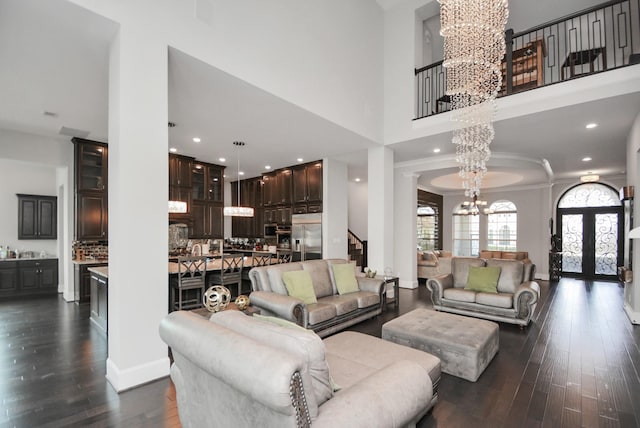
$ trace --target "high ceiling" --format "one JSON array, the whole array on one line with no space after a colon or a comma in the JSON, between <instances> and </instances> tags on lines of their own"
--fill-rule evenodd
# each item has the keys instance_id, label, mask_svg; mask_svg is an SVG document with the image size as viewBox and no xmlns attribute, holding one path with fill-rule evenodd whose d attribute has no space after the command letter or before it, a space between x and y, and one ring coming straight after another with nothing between
<instances>
[{"instance_id":1,"label":"high ceiling","mask_svg":"<svg viewBox=\"0 0 640 428\"><path fill-rule=\"evenodd\" d=\"M107 142L107 99L109 42L117 30L116 24L62 0L0 0L0 100L0 127L59 138L62 127L88 132L88 138ZM376 144L367 139L178 51L169 49L169 120L178 124L169 131L169 146L206 161L220 163L219 158L225 157L233 177L237 157L231 141L242 140L248 144L240 154L245 177L260 175L267 164L275 168L297 163L297 157L309 161L325 157L335 157L349 163L349 177L366 179L366 150ZM632 122L640 110L640 92L499 121L495 125L496 137L492 145L491 172L503 174L492 179L496 186L548 183L550 170L554 179L574 178L587 172L620 176L626 167L625 148L627 136ZM437 135L391 145L397 163L409 163L418 159L429 159L421 173L420 183L427 188L444 192L459 188L450 133ZM519 15L529 2L512 0L513 8ZM585 130L586 122L595 122L600 125L592 130ZM385 8L396 0L377 0ZM581 160L585 155L594 159L587 164ZM544 8L532 5L537 14ZM579 5L570 11L585 7L581 0ZM200 143L192 142L193 137L202 138ZM434 148L441 148L440 154L433 154Z\"/></svg>"}]
</instances>

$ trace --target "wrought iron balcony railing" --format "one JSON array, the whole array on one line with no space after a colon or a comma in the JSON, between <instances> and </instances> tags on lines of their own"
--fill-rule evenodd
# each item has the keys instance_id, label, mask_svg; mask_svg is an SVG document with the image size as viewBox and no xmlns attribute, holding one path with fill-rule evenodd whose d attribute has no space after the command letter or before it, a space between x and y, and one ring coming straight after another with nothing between
<instances>
[{"instance_id":1,"label":"wrought iron balcony railing","mask_svg":"<svg viewBox=\"0 0 640 428\"><path fill-rule=\"evenodd\" d=\"M511 30L507 30L505 34L507 49L502 65L503 75L503 84L498 96L504 96L634 64L640 62L640 0L613 0L516 34ZM449 97L445 94L446 82L446 71L440 61L414 71L417 96L415 118L418 119L450 110Z\"/></svg>"}]
</instances>

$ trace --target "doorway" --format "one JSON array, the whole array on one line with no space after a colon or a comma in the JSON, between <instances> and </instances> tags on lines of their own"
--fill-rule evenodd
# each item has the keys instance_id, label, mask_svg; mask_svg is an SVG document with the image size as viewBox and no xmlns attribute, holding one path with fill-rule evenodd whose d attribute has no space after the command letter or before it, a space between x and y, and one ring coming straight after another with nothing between
<instances>
[{"instance_id":1,"label":"doorway","mask_svg":"<svg viewBox=\"0 0 640 428\"><path fill-rule=\"evenodd\" d=\"M590 279L617 279L617 267L621 265L623 256L623 211L617 192L608 186L598 183L590 183L576 186L566 192L560 200L557 208L558 230L562 244L562 275Z\"/></svg>"}]
</instances>

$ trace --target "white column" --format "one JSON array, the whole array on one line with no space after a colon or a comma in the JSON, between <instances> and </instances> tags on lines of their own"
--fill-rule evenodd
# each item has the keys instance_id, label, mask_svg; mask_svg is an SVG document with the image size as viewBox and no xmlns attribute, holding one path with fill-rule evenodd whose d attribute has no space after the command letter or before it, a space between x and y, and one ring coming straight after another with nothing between
<instances>
[{"instance_id":1,"label":"white column","mask_svg":"<svg viewBox=\"0 0 640 428\"><path fill-rule=\"evenodd\" d=\"M392 149L385 147L377 147L368 150L368 212L369 216L368 227L368 266L382 275L386 266L394 268L394 232L393 228L394 222L394 155Z\"/></svg>"},{"instance_id":2,"label":"white column","mask_svg":"<svg viewBox=\"0 0 640 428\"><path fill-rule=\"evenodd\" d=\"M399 286L405 288L418 288L417 273L417 183L419 175L411 173L397 173L395 176L394 189L394 205L395 209L394 216L394 233L395 247L394 254L395 266L393 266L394 275L399 277L400 281Z\"/></svg>"},{"instance_id":3,"label":"white column","mask_svg":"<svg viewBox=\"0 0 640 428\"><path fill-rule=\"evenodd\" d=\"M109 287L107 379L118 392L169 375L167 348L158 335L158 323L167 314L168 278L167 256L168 252L168 213L167 209L168 189L168 86L168 61L166 44L153 39L140 25L122 24L111 46L109 77Z\"/></svg>"},{"instance_id":4,"label":"white column","mask_svg":"<svg viewBox=\"0 0 640 428\"><path fill-rule=\"evenodd\" d=\"M323 213L322 217L323 221L323 258L335 258L348 259L348 254L347 234L348 228L348 180L347 165L339 160L325 158L323 161Z\"/></svg>"}]
</instances>

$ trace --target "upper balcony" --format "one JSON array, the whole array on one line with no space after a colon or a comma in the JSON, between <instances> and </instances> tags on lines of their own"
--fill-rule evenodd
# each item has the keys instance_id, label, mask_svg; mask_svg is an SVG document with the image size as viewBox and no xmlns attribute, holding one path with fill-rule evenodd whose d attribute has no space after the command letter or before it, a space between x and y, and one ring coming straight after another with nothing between
<instances>
[{"instance_id":1,"label":"upper balcony","mask_svg":"<svg viewBox=\"0 0 640 428\"><path fill-rule=\"evenodd\" d=\"M506 96L634 64L640 63L640 0L613 0L602 4L558 19L519 33L509 30L505 31L506 52L502 65L503 82L498 97ZM415 120L450 110L449 96L445 94L446 84L446 70L441 61L415 70L416 101Z\"/></svg>"}]
</instances>

